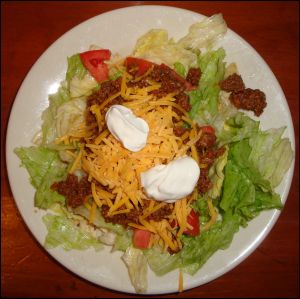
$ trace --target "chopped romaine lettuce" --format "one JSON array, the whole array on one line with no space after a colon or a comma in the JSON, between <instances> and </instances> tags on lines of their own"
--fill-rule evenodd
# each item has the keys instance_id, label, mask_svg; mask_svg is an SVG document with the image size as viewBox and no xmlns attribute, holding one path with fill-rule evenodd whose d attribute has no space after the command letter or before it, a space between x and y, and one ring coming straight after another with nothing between
<instances>
[{"instance_id":1,"label":"chopped romaine lettuce","mask_svg":"<svg viewBox=\"0 0 300 299\"><path fill-rule=\"evenodd\" d=\"M221 221L217 221L209 230L205 230L201 232L199 236L196 237L184 236L183 237L184 246L181 252L179 253L182 260L182 266L183 271L188 273L192 275L196 273L203 265L217 250L222 249L227 249L231 243L235 233L239 230L239 216L227 213Z\"/></svg>"},{"instance_id":2,"label":"chopped romaine lettuce","mask_svg":"<svg viewBox=\"0 0 300 299\"><path fill-rule=\"evenodd\" d=\"M32 184L36 189L35 198L34 202L36 207L43 209L49 208L56 202L64 204L65 198L61 195L51 189L51 185L55 182L65 179L67 172L67 165L61 161L57 151L46 148L40 147L21 147L15 149L15 152L21 160L22 164L27 170L30 176L30 180Z\"/></svg>"},{"instance_id":3,"label":"chopped romaine lettuce","mask_svg":"<svg viewBox=\"0 0 300 299\"><path fill-rule=\"evenodd\" d=\"M178 62L177 61L174 65L174 68L177 73L184 78L186 77L187 72L184 65L182 63Z\"/></svg>"},{"instance_id":4,"label":"chopped romaine lettuce","mask_svg":"<svg viewBox=\"0 0 300 299\"><path fill-rule=\"evenodd\" d=\"M260 122L252 119L243 113L241 112L237 112L234 116L230 118L225 122L223 130L218 133L220 134L217 134L217 140L219 145L223 145L223 144L235 142L249 137L254 135L258 133L259 129L259 126Z\"/></svg>"},{"instance_id":5,"label":"chopped romaine lettuce","mask_svg":"<svg viewBox=\"0 0 300 299\"><path fill-rule=\"evenodd\" d=\"M134 56L146 59L159 64L164 63L172 67L176 62L180 62L186 68L197 65L197 50L202 49L206 50L211 48L212 44L221 36L224 35L227 30L226 24L221 14L216 14L216 15L194 24L189 29L189 33L177 42L168 38L168 33L166 30L158 29L153 29L148 32L138 39L133 54Z\"/></svg>"},{"instance_id":6,"label":"chopped romaine lettuce","mask_svg":"<svg viewBox=\"0 0 300 299\"><path fill-rule=\"evenodd\" d=\"M83 97L80 98L76 98L64 103L58 107L55 119L56 132L56 136L59 137L66 135L73 131L75 133L79 126L83 124L85 120L84 114L86 107L86 99Z\"/></svg>"},{"instance_id":7,"label":"chopped romaine lettuce","mask_svg":"<svg viewBox=\"0 0 300 299\"><path fill-rule=\"evenodd\" d=\"M75 54L70 57L66 58L68 59L68 66L66 74L66 79L69 83L71 81L73 77L77 76L78 79L83 79L84 77L88 72L87 70L82 63L81 59L79 54Z\"/></svg>"},{"instance_id":8,"label":"chopped romaine lettuce","mask_svg":"<svg viewBox=\"0 0 300 299\"><path fill-rule=\"evenodd\" d=\"M225 212L230 211L232 214L240 216L241 225L246 226L248 222L258 215L261 211L275 208L280 209L282 206L279 195L274 193L271 191L263 191L258 184L249 178L249 171L243 171L244 169L240 167L233 161L229 160L225 169L225 177L222 196L220 206Z\"/></svg>"},{"instance_id":9,"label":"chopped romaine lettuce","mask_svg":"<svg viewBox=\"0 0 300 299\"><path fill-rule=\"evenodd\" d=\"M51 143L57 137L56 124L56 119L57 111L58 107L70 100L70 93L68 88L66 84L66 82L62 82L62 83L57 93L53 94L49 96L49 105L47 109L42 113L42 118L43 122L42 127L42 145L45 145Z\"/></svg>"},{"instance_id":10,"label":"chopped romaine lettuce","mask_svg":"<svg viewBox=\"0 0 300 299\"><path fill-rule=\"evenodd\" d=\"M164 63L171 67L177 62L180 62L186 68L197 63L197 56L194 52L179 45L171 39L168 38L168 34L166 30L158 29L152 29L144 35L138 39L135 48L133 52L133 56L145 59L158 64Z\"/></svg>"},{"instance_id":11,"label":"chopped romaine lettuce","mask_svg":"<svg viewBox=\"0 0 300 299\"><path fill-rule=\"evenodd\" d=\"M190 103L192 107L191 111L189 113L191 117L197 121L200 125L203 124L212 123L213 118L218 112L218 107L220 87L218 86L219 81L223 79L225 70L225 64L223 61L225 56L225 52L223 48L219 48L219 49L215 51L211 51L199 56L199 65L202 73L200 78L199 87L195 90L189 92L190 99Z\"/></svg>"},{"instance_id":12,"label":"chopped romaine lettuce","mask_svg":"<svg viewBox=\"0 0 300 299\"><path fill-rule=\"evenodd\" d=\"M87 96L91 95L95 88L99 86L98 82L88 73L81 79L80 79L76 76L73 77L70 82L70 94L72 98Z\"/></svg>"},{"instance_id":13,"label":"chopped romaine lettuce","mask_svg":"<svg viewBox=\"0 0 300 299\"><path fill-rule=\"evenodd\" d=\"M143 253L144 252L140 249L135 248L131 246L129 247L128 247L122 258L128 269L130 279L137 293L146 292L148 283L147 278L147 260Z\"/></svg>"},{"instance_id":14,"label":"chopped romaine lettuce","mask_svg":"<svg viewBox=\"0 0 300 299\"><path fill-rule=\"evenodd\" d=\"M66 215L59 215L47 214L43 217L43 221L47 228L48 232L45 241L45 247L49 249L54 248L58 246L62 246L66 250L76 249L79 250L84 250L93 247L97 251L103 248L103 246L98 240L98 239L89 232L76 225L76 222L72 219L67 218Z\"/></svg>"},{"instance_id":15,"label":"chopped romaine lettuce","mask_svg":"<svg viewBox=\"0 0 300 299\"><path fill-rule=\"evenodd\" d=\"M175 254L171 255L169 253L165 252L164 253L159 249L155 247L154 248L148 249L147 249L143 251L147 259L149 266L154 273L159 276L161 276L181 266L181 261L180 256L179 254Z\"/></svg>"},{"instance_id":16,"label":"chopped romaine lettuce","mask_svg":"<svg viewBox=\"0 0 300 299\"><path fill-rule=\"evenodd\" d=\"M106 222L101 213L99 210L100 209L96 209L95 215L93 223L96 227L103 228L113 232L117 234L118 235L123 235L127 232L126 231L121 225L115 224L108 222ZM78 207L77 207L72 211L76 214L86 218L87 219L89 219L90 213L88 209L84 206L83 205Z\"/></svg>"},{"instance_id":17,"label":"chopped romaine lettuce","mask_svg":"<svg viewBox=\"0 0 300 299\"><path fill-rule=\"evenodd\" d=\"M223 185L224 175L223 170L227 162L228 150L228 145L227 147L226 145L224 154L217 158L209 170L209 176L210 180L212 183L212 188L208 190L207 194L210 198L214 199L219 197L221 194L221 190Z\"/></svg>"},{"instance_id":18,"label":"chopped romaine lettuce","mask_svg":"<svg viewBox=\"0 0 300 299\"><path fill-rule=\"evenodd\" d=\"M202 21L195 23L190 26L188 34L179 40L178 44L184 48L201 49L210 49L216 41L217 39L221 37L225 34L227 30L227 26L225 21L223 18L222 14L215 14L208 18L206 18Z\"/></svg>"},{"instance_id":19,"label":"chopped romaine lettuce","mask_svg":"<svg viewBox=\"0 0 300 299\"><path fill-rule=\"evenodd\" d=\"M291 147L291 143L288 138L282 138L282 135L286 127L276 129L272 129L265 131L261 131L257 134L252 135L249 139L249 144L252 149L249 156L249 161L258 169L262 176L264 178L270 181L272 188L274 188L279 185L283 177L291 165L292 161L294 157L293 151Z\"/></svg>"}]
</instances>

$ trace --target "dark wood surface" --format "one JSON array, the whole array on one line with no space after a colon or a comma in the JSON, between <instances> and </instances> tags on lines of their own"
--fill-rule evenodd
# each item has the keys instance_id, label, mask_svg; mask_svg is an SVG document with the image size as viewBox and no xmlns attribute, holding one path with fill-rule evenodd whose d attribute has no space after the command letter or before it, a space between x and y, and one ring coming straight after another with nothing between
<instances>
[{"instance_id":1,"label":"dark wood surface","mask_svg":"<svg viewBox=\"0 0 300 299\"><path fill-rule=\"evenodd\" d=\"M1 267L1 296L6 297L124 297L124 294L108 290L90 283L67 270L46 253L44 249L39 245L25 225L17 209L8 183L4 153L6 130L10 110L19 87L30 68L42 53L61 35L76 25L92 17L117 8L135 5L152 4L159 4L158 2L136 1L128 1L66 2L62 1L52 2L31 2L3 1L1 5L1 106L2 110L1 133ZM278 221L271 232L258 249L236 268L219 278L205 285L184 292L175 296L185 297L299 297L299 244L299 212L298 165L299 107L299 72L298 65L299 45L299 4L295 1L246 2L188 1L167 1L162 4L188 9L206 15L222 12L229 27L249 42L261 55L271 68L282 86L292 114L295 130L297 148L295 174L287 202ZM166 295L162 297L171 297L175 295Z\"/></svg>"}]
</instances>

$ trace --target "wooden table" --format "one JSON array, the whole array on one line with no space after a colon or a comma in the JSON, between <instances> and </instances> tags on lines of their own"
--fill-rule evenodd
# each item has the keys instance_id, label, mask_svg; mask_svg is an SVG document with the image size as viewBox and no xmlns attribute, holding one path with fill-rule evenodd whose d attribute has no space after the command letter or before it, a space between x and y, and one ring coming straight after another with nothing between
<instances>
[{"instance_id":1,"label":"wooden table","mask_svg":"<svg viewBox=\"0 0 300 299\"><path fill-rule=\"evenodd\" d=\"M1 2L2 61L1 66L2 83L1 96L2 119L1 124L1 187L1 225L1 296L9 297L124 297L124 294L108 290L92 284L71 273L49 256L43 248L39 245L25 225L16 207L8 182L4 155L6 130L9 114L17 91L30 68L42 53L59 37L74 26L92 17L113 9L134 5L157 4L157 2L138 1L58 2L7 2ZM298 275L299 249L298 245L299 223L298 161L299 105L298 41L299 37L298 24L299 2L280 1L276 2L227 2L165 1L165 5L174 6L191 10L206 15L222 12L229 27L249 42L262 56L271 68L283 88L292 114L297 142L297 151L295 173L290 193L284 209L277 223L269 235L253 254L233 270L212 282L177 295L179 297L296 297L299 293Z\"/></svg>"}]
</instances>

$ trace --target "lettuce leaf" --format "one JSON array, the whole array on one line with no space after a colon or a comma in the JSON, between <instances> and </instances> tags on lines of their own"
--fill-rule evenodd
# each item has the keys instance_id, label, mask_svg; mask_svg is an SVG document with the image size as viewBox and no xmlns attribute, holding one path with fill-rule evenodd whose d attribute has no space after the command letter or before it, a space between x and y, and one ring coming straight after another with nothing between
<instances>
[{"instance_id":1,"label":"lettuce leaf","mask_svg":"<svg viewBox=\"0 0 300 299\"><path fill-rule=\"evenodd\" d=\"M238 215L228 213L224 216L222 221L218 221L208 230L202 231L200 235L196 237L183 236L184 247L180 253L181 261L182 259L182 267L183 271L192 275L196 273L216 251L220 249L224 250L228 248L231 243L235 233L238 232L240 219Z\"/></svg>"},{"instance_id":2,"label":"lettuce leaf","mask_svg":"<svg viewBox=\"0 0 300 299\"><path fill-rule=\"evenodd\" d=\"M222 37L227 31L227 26L225 21L223 18L222 14L218 13L220 14L215 14L208 18L206 18L202 21L193 24L189 27L189 31L187 35L182 38L177 43L184 48L190 48L207 49L211 48L218 38Z\"/></svg>"},{"instance_id":3,"label":"lettuce leaf","mask_svg":"<svg viewBox=\"0 0 300 299\"><path fill-rule=\"evenodd\" d=\"M110 223L111 222L106 222L99 209L96 209L95 215L93 223L96 227L106 229L115 233L118 235L122 235L126 234L126 230L122 225ZM90 212L89 211L86 207L82 205L75 208L73 210L74 213L83 217L87 219L89 219Z\"/></svg>"},{"instance_id":4,"label":"lettuce leaf","mask_svg":"<svg viewBox=\"0 0 300 299\"><path fill-rule=\"evenodd\" d=\"M175 269L180 268L185 272L192 275L196 273L207 260L219 249L226 249L231 243L234 235L239 229L239 225L240 219L238 215L234 215L227 213L223 220L216 222L208 231L202 231L200 235L196 237L193 237L182 235L183 249L178 253L171 255L168 253L163 253L155 248L150 249L143 251L146 257L149 265L152 270L156 275L161 276Z\"/></svg>"},{"instance_id":5,"label":"lettuce leaf","mask_svg":"<svg viewBox=\"0 0 300 299\"><path fill-rule=\"evenodd\" d=\"M53 94L49 96L49 105L47 109L42 113L42 119L43 123L42 126L42 145L50 144L57 137L56 122L57 109L63 104L69 101L70 99L70 94L66 84L66 82L63 82L60 87L57 93Z\"/></svg>"},{"instance_id":6,"label":"lettuce leaf","mask_svg":"<svg viewBox=\"0 0 300 299\"><path fill-rule=\"evenodd\" d=\"M154 247L155 248L148 249L143 251L145 256L146 256L149 266L154 273L159 276L165 275L167 273L175 269L180 267L182 264L179 253L171 255L170 254L166 252L162 253L158 248Z\"/></svg>"},{"instance_id":7,"label":"lettuce leaf","mask_svg":"<svg viewBox=\"0 0 300 299\"><path fill-rule=\"evenodd\" d=\"M138 249L133 247L128 247L126 251L122 257L121 257L128 269L130 279L137 293L141 293L146 291L148 283L147 278L147 260L143 253L142 249Z\"/></svg>"},{"instance_id":8,"label":"lettuce leaf","mask_svg":"<svg viewBox=\"0 0 300 299\"><path fill-rule=\"evenodd\" d=\"M173 40L168 38L168 31L161 29L152 29L138 39L133 52L133 56L145 59L153 62L159 64L164 63L171 67L177 62L180 62L186 68L197 64L197 56L194 52L179 45Z\"/></svg>"},{"instance_id":9,"label":"lettuce leaf","mask_svg":"<svg viewBox=\"0 0 300 299\"><path fill-rule=\"evenodd\" d=\"M187 74L187 72L184 65L182 63L178 62L177 61L174 65L175 72L176 71L181 77L185 78Z\"/></svg>"},{"instance_id":10,"label":"lettuce leaf","mask_svg":"<svg viewBox=\"0 0 300 299\"><path fill-rule=\"evenodd\" d=\"M266 131L261 131L257 134L252 135L249 139L249 144L251 147L251 151L249 155L249 160L258 170L262 176L264 178L270 182L272 189L279 185L283 177L291 165L294 155L291 145L290 139L281 137L286 127L276 129L270 129Z\"/></svg>"},{"instance_id":11,"label":"lettuce leaf","mask_svg":"<svg viewBox=\"0 0 300 299\"><path fill-rule=\"evenodd\" d=\"M70 57L67 58L68 62L68 66L66 74L66 79L69 83L72 79L72 78L76 76L80 80L84 78L84 77L88 72L87 70L82 63L81 59L79 54L75 54Z\"/></svg>"},{"instance_id":12,"label":"lettuce leaf","mask_svg":"<svg viewBox=\"0 0 300 299\"><path fill-rule=\"evenodd\" d=\"M210 180L212 183L212 188L208 190L207 194L210 198L214 199L219 197L221 195L221 191L223 184L224 179L224 175L223 170L227 162L228 150L228 146L225 147L225 152L221 156L216 159L211 167L210 166L208 177L209 175Z\"/></svg>"},{"instance_id":13,"label":"lettuce leaf","mask_svg":"<svg viewBox=\"0 0 300 299\"><path fill-rule=\"evenodd\" d=\"M84 123L85 119L86 99L83 97L72 99L60 105L57 109L55 119L56 137L60 137L70 133L71 131L76 132L76 131L82 123Z\"/></svg>"},{"instance_id":14,"label":"lettuce leaf","mask_svg":"<svg viewBox=\"0 0 300 299\"><path fill-rule=\"evenodd\" d=\"M229 118L225 123L223 130L217 134L217 141L220 146L226 144L236 142L249 137L253 136L259 132L259 128L260 122L252 119L243 113L238 111L234 116Z\"/></svg>"},{"instance_id":15,"label":"lettuce leaf","mask_svg":"<svg viewBox=\"0 0 300 299\"><path fill-rule=\"evenodd\" d=\"M100 86L96 80L88 73L81 79L77 76L74 76L71 80L69 84L70 90L70 94L72 98L82 97L83 96L88 96L92 94L94 90Z\"/></svg>"},{"instance_id":16,"label":"lettuce leaf","mask_svg":"<svg viewBox=\"0 0 300 299\"><path fill-rule=\"evenodd\" d=\"M191 111L189 113L191 117L197 121L200 125L202 124L211 123L213 118L218 112L218 107L220 87L218 86L219 81L223 79L225 70L225 65L224 61L225 56L225 52L223 48L219 48L218 50L208 52L202 55L200 55L198 63L202 72L201 77L199 83L199 87L195 90L189 92L190 99L190 103L192 107Z\"/></svg>"},{"instance_id":17,"label":"lettuce leaf","mask_svg":"<svg viewBox=\"0 0 300 299\"><path fill-rule=\"evenodd\" d=\"M62 246L66 250L76 249L79 250L84 250L93 247L97 251L103 248L103 246L98 240L98 239L89 232L76 225L77 224L73 220L66 217L66 215L54 215L49 213L43 216L43 221L47 228L48 232L45 241L45 247L48 249L54 248L58 246Z\"/></svg>"},{"instance_id":18,"label":"lettuce leaf","mask_svg":"<svg viewBox=\"0 0 300 299\"><path fill-rule=\"evenodd\" d=\"M226 24L221 14L216 14L190 26L188 34L186 35L177 42L172 39L169 39L167 31L162 29L152 29L138 39L133 52L133 55L159 64L164 63L172 67L173 67L176 62L180 62L186 69L192 66L197 66L197 50L201 49L206 50L210 49L219 37L225 34L227 30Z\"/></svg>"},{"instance_id":19,"label":"lettuce leaf","mask_svg":"<svg viewBox=\"0 0 300 299\"><path fill-rule=\"evenodd\" d=\"M264 191L250 179L246 172L233 161L229 160L225 169L225 177L222 198L219 206L225 211L240 216L240 222L242 226L246 226L248 222L258 215L261 211L276 208L281 210L282 206L279 195L270 191Z\"/></svg>"},{"instance_id":20,"label":"lettuce leaf","mask_svg":"<svg viewBox=\"0 0 300 299\"><path fill-rule=\"evenodd\" d=\"M35 187L36 191L34 201L35 206L42 209L46 209L51 207L55 203L59 203L64 204L65 198L61 195L56 192L51 190L51 186L54 182L64 180L67 174L67 165L60 160L58 153L54 150L42 147L35 147L24 147L16 148L15 152L22 162L21 166L25 166L30 176L31 184Z\"/></svg>"}]
</instances>

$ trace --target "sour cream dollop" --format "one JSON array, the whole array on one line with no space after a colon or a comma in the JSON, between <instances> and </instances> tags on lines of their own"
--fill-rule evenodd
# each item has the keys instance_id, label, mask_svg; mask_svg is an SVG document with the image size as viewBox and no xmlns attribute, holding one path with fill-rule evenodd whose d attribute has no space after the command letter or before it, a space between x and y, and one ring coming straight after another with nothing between
<instances>
[{"instance_id":1,"label":"sour cream dollop","mask_svg":"<svg viewBox=\"0 0 300 299\"><path fill-rule=\"evenodd\" d=\"M132 111L128 108L124 106L120 105L114 105L110 107L105 116L106 123L108 128L111 133L116 139L122 143L125 148L133 152L136 152L144 148L146 144L149 131L149 127L146 121L141 118L136 117Z\"/></svg>"},{"instance_id":2,"label":"sour cream dollop","mask_svg":"<svg viewBox=\"0 0 300 299\"><path fill-rule=\"evenodd\" d=\"M196 185L200 175L200 169L197 163L193 158L187 156L174 160L166 165L161 164L151 168L145 172L141 173L141 183L147 195L148 196L155 199L159 201L164 201L168 203L172 203L190 194L194 189Z\"/></svg>"}]
</instances>

